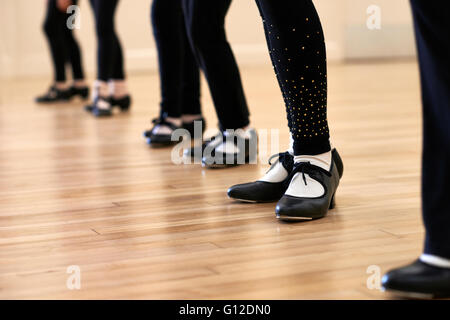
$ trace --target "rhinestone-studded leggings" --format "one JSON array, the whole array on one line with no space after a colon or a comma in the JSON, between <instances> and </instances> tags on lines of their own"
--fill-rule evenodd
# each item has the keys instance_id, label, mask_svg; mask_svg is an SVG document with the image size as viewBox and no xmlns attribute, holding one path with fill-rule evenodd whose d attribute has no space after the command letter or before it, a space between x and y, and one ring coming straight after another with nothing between
<instances>
[{"instance_id":1,"label":"rhinestone-studded leggings","mask_svg":"<svg viewBox=\"0 0 450 320\"><path fill-rule=\"evenodd\" d=\"M294 155L315 155L330 151L329 134L327 119L327 79L326 52L322 27L319 17L311 0L256 0L262 17L270 54L274 68L285 102L289 129L294 141Z\"/></svg>"}]
</instances>

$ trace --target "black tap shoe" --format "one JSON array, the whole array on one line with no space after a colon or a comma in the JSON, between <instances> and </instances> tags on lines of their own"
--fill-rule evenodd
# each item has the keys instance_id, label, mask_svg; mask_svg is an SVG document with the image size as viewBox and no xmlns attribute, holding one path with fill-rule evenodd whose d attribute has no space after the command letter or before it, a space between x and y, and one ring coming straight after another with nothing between
<instances>
[{"instance_id":1,"label":"black tap shoe","mask_svg":"<svg viewBox=\"0 0 450 320\"><path fill-rule=\"evenodd\" d=\"M222 168L231 167L243 164L247 164L256 161L258 144L256 131L253 129L248 129L248 137L243 137L234 133L228 135L224 133L222 141L218 144L214 143L209 143L203 151L202 166L209 168ZM234 145L235 151L231 152L224 152L218 148L227 141L231 141Z\"/></svg>"},{"instance_id":2,"label":"black tap shoe","mask_svg":"<svg viewBox=\"0 0 450 320\"><path fill-rule=\"evenodd\" d=\"M325 216L329 209L335 208L335 203L334 199L336 191L343 173L343 163L337 151L333 149L332 156L332 163L329 171L317 166L313 165L309 162L305 162L295 163L292 171L290 174L290 183L294 183L294 179L302 179L305 184L307 184L307 179L306 174L311 179L321 184L324 190L324 195L317 197L300 197L284 194L277 204L276 209L276 215L278 219L285 221L295 221L319 219ZM299 176L295 177L296 173Z\"/></svg>"},{"instance_id":3,"label":"black tap shoe","mask_svg":"<svg viewBox=\"0 0 450 320\"><path fill-rule=\"evenodd\" d=\"M105 117L112 116L114 108L118 108L121 112L126 112L130 109L131 103L131 98L128 94L122 98L118 99L117 99L111 96L102 98L99 98L110 104L110 108L106 109L98 110L96 110L95 101L92 105L88 105L84 108L86 112L93 113L95 116L100 117Z\"/></svg>"},{"instance_id":4,"label":"black tap shoe","mask_svg":"<svg viewBox=\"0 0 450 320\"><path fill-rule=\"evenodd\" d=\"M419 260L417 260L409 265L401 268L395 269L387 273L382 279L382 286L385 291L408 298L424 299L441 298L450 298L450 269L437 267L424 263Z\"/></svg>"},{"instance_id":5,"label":"black tap shoe","mask_svg":"<svg viewBox=\"0 0 450 320\"><path fill-rule=\"evenodd\" d=\"M204 142L200 145L196 145L192 146L189 148L185 149L183 153L184 157L191 158L191 160L197 161L201 162L203 157L204 149L205 151L206 147L212 143L217 146L218 144L222 143L223 139L223 132L219 132L219 133L203 141Z\"/></svg>"},{"instance_id":6,"label":"black tap shoe","mask_svg":"<svg viewBox=\"0 0 450 320\"><path fill-rule=\"evenodd\" d=\"M166 126L170 128L172 132L181 128L163 118L157 118L152 120L153 128L144 132L144 136L147 140L147 144L153 147L158 148L165 147L173 145L177 143L177 141L172 141L172 134L155 134L154 131L157 126Z\"/></svg>"},{"instance_id":7,"label":"black tap shoe","mask_svg":"<svg viewBox=\"0 0 450 320\"><path fill-rule=\"evenodd\" d=\"M244 202L273 202L277 201L282 197L289 185L290 181L290 173L292 172L294 164L294 157L288 152L277 154L269 158L269 164L271 165L270 172L279 162L288 173L287 178L280 182L275 182L259 181L235 185L228 189L227 193L230 198ZM274 156L278 156L278 160L272 164L271 160Z\"/></svg>"},{"instance_id":8,"label":"black tap shoe","mask_svg":"<svg viewBox=\"0 0 450 320\"><path fill-rule=\"evenodd\" d=\"M71 98L71 88L65 89L59 89L54 86L51 86L48 91L44 94L40 96L38 96L35 100L36 103L44 104L62 102L66 102L70 100Z\"/></svg>"},{"instance_id":9,"label":"black tap shoe","mask_svg":"<svg viewBox=\"0 0 450 320\"><path fill-rule=\"evenodd\" d=\"M84 100L88 99L89 95L89 87L85 86L86 87L81 87L71 86L70 89L70 98L72 98L78 96L82 99Z\"/></svg>"}]
</instances>

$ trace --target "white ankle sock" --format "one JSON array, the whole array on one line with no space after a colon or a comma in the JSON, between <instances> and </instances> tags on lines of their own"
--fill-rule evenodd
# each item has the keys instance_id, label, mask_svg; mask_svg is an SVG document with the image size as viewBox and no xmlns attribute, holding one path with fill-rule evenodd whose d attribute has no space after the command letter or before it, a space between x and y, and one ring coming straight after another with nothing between
<instances>
[{"instance_id":1,"label":"white ankle sock","mask_svg":"<svg viewBox=\"0 0 450 320\"><path fill-rule=\"evenodd\" d=\"M294 156L294 161L295 163L304 162L309 162L313 165L323 168L325 170L329 171L331 166L332 159L332 155L331 151L328 151L328 152L317 155L304 155Z\"/></svg>"},{"instance_id":2,"label":"white ankle sock","mask_svg":"<svg viewBox=\"0 0 450 320\"><path fill-rule=\"evenodd\" d=\"M438 256L427 254L422 254L420 257L420 261L421 261L426 264L437 267L442 268L450 268L450 259L443 258Z\"/></svg>"},{"instance_id":3,"label":"white ankle sock","mask_svg":"<svg viewBox=\"0 0 450 320\"><path fill-rule=\"evenodd\" d=\"M104 81L99 80L95 80L93 85L92 96L92 100L94 101L96 100L98 96L104 97L108 97L109 93L108 84Z\"/></svg>"},{"instance_id":4,"label":"white ankle sock","mask_svg":"<svg viewBox=\"0 0 450 320\"><path fill-rule=\"evenodd\" d=\"M292 179L290 184L285 194L296 197L314 198L322 196L325 192L324 188L321 183L313 179L307 174L305 172L305 176L306 184L303 178L303 173L296 173ZM320 167L328 171L330 170L332 158L331 155L331 151L318 155L303 155L294 157L294 163L305 162L309 162L313 165Z\"/></svg>"},{"instance_id":5,"label":"white ankle sock","mask_svg":"<svg viewBox=\"0 0 450 320\"><path fill-rule=\"evenodd\" d=\"M291 134L290 136L289 147L288 152L292 155L294 155L293 144L294 146L294 140Z\"/></svg>"},{"instance_id":6,"label":"white ankle sock","mask_svg":"<svg viewBox=\"0 0 450 320\"><path fill-rule=\"evenodd\" d=\"M121 98L127 95L128 95L128 90L127 85L125 80L111 80L108 82L109 88L109 93L115 98Z\"/></svg>"}]
</instances>

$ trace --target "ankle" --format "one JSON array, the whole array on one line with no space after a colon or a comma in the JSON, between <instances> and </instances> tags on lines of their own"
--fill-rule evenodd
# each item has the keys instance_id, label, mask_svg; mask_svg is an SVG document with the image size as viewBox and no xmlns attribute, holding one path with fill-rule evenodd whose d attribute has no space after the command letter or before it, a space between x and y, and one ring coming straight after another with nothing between
<instances>
[{"instance_id":1,"label":"ankle","mask_svg":"<svg viewBox=\"0 0 450 320\"><path fill-rule=\"evenodd\" d=\"M182 119L180 118L166 117L165 120L166 121L178 127L181 127L182 125Z\"/></svg>"},{"instance_id":2,"label":"ankle","mask_svg":"<svg viewBox=\"0 0 450 320\"><path fill-rule=\"evenodd\" d=\"M110 80L108 83L110 95L112 95L114 98L119 99L124 97L128 95L128 90L127 85L125 80Z\"/></svg>"},{"instance_id":3,"label":"ankle","mask_svg":"<svg viewBox=\"0 0 450 320\"><path fill-rule=\"evenodd\" d=\"M296 163L305 162L309 162L312 164L322 168L325 170L329 171L331 166L332 159L332 155L331 151L329 151L324 153L316 155L298 155L294 156L294 162Z\"/></svg>"},{"instance_id":4,"label":"ankle","mask_svg":"<svg viewBox=\"0 0 450 320\"><path fill-rule=\"evenodd\" d=\"M197 120L203 119L201 114L183 114L181 118L183 123L191 123Z\"/></svg>"},{"instance_id":5,"label":"ankle","mask_svg":"<svg viewBox=\"0 0 450 320\"><path fill-rule=\"evenodd\" d=\"M86 88L87 86L87 82L86 84L85 80L74 80L72 84L73 87L78 88Z\"/></svg>"},{"instance_id":6,"label":"ankle","mask_svg":"<svg viewBox=\"0 0 450 320\"><path fill-rule=\"evenodd\" d=\"M68 88L68 86L66 82L55 82L53 86L57 89L60 90L64 90Z\"/></svg>"}]
</instances>

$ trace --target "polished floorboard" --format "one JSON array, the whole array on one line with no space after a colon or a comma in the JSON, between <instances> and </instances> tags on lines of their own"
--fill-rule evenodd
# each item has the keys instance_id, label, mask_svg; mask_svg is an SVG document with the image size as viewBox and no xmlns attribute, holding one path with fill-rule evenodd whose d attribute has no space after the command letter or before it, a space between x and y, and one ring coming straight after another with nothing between
<instances>
[{"instance_id":1,"label":"polished floorboard","mask_svg":"<svg viewBox=\"0 0 450 320\"><path fill-rule=\"evenodd\" d=\"M171 162L171 149L149 149L142 137L143 130L149 127L151 118L157 115L159 96L158 74L133 74L129 76L134 102L131 112L108 119L97 120L84 112L80 101L49 106L37 106L32 98L47 87L47 78L0 80L0 299L336 299L382 299L391 297L366 285L372 270L384 271L414 260L421 252L423 233L420 215L420 184L421 120L418 72L416 62L407 60L331 65L329 69L329 118L333 144L340 152L346 166L337 194L337 207L322 220L300 223L283 223L276 220L274 213L275 204L247 204L234 202L227 198L226 191L230 185L257 179L268 167L266 162L271 150L261 151L259 164L220 170L207 170L196 164L176 165ZM270 137L272 130L279 129L279 151L285 151L288 141L284 108L271 66L242 68L242 75L252 116L252 125ZM81 273L81 290L69 290L66 285L68 266L79 266ZM203 107L211 130L217 122L209 94L205 84L203 90Z\"/></svg>"}]
</instances>

